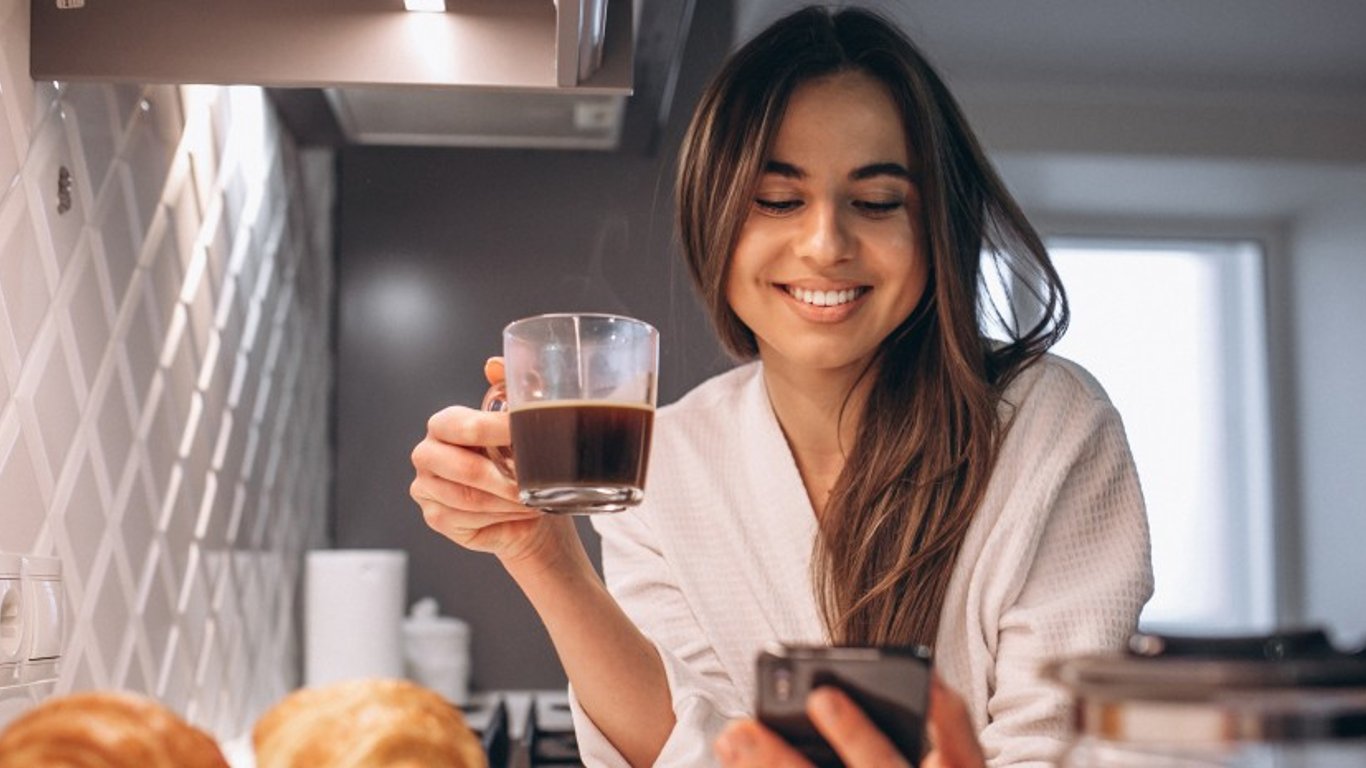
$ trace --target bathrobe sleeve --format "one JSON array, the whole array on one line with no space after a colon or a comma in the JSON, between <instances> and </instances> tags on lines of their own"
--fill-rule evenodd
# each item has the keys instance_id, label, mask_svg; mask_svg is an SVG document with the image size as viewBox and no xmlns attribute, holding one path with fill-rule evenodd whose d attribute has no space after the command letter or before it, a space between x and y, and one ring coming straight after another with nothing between
<instances>
[{"instance_id":1,"label":"bathrobe sleeve","mask_svg":"<svg viewBox=\"0 0 1366 768\"><path fill-rule=\"evenodd\" d=\"M1085 415L1051 437L1054 461L1040 461L1043 513L1000 526L997 532L1020 546L1017 570L998 618L994 667L988 677L987 724L980 735L988 766L1053 766L1068 738L1069 699L1064 691L1040 677L1040 666L1049 660L1123 647L1152 591L1148 528L1139 483L1118 413L1108 403L1090 402Z\"/></svg>"},{"instance_id":2,"label":"bathrobe sleeve","mask_svg":"<svg viewBox=\"0 0 1366 768\"><path fill-rule=\"evenodd\" d=\"M688 767L717 765L711 746L729 719L746 716L744 702L737 700L730 680L677 583L650 530L642 519L644 508L594 520L594 526L601 535L605 582L610 592L636 625L650 628L649 638L656 646L666 672L676 724L654 766L669 766ZM588 767L607 766L614 768L629 765L583 710L571 688L569 697L582 761Z\"/></svg>"}]
</instances>

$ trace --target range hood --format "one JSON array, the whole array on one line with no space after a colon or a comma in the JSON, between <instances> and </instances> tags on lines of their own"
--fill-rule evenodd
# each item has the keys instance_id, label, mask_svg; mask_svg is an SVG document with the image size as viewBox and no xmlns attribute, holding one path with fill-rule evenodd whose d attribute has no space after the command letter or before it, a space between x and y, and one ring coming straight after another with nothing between
<instances>
[{"instance_id":1,"label":"range hood","mask_svg":"<svg viewBox=\"0 0 1366 768\"><path fill-rule=\"evenodd\" d=\"M407 12L402 0L32 0L31 76L42 80L159 83L257 84L275 89L321 92L348 143L381 144L611 148L619 141L626 97L633 91L637 0L445 0L445 12Z\"/></svg>"}]
</instances>

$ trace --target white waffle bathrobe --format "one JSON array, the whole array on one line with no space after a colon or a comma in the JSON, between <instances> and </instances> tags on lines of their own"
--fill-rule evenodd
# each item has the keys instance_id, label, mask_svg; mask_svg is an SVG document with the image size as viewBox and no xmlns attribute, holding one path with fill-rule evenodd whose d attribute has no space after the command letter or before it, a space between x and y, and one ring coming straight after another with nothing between
<instances>
[{"instance_id":1,"label":"white waffle bathrobe","mask_svg":"<svg viewBox=\"0 0 1366 768\"><path fill-rule=\"evenodd\" d=\"M945 599L934 664L943 680L965 697L990 765L1051 765L1068 731L1066 694L1038 678L1039 663L1054 657L1123 646L1152 590L1149 538L1140 488L1119 416L1095 380L1073 363L1048 355L1013 382L1002 410L1016 412L985 496L961 549ZM655 765L691 768L717 764L711 745L728 720L753 714L755 654L768 642L826 643L829 639L814 596L809 566L817 527L814 512L767 395L759 362L716 376L657 414L644 503L634 511L592 519L602 538L605 584L635 623L655 643L664 662L677 723ZM571 703L582 756L588 766L628 765L573 698Z\"/></svg>"}]
</instances>

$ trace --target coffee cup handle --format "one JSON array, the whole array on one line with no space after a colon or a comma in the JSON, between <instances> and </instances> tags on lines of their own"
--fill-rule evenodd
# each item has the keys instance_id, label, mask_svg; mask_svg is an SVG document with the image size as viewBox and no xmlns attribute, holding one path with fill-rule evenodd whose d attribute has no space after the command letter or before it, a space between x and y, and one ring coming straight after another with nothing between
<instances>
[{"instance_id":1,"label":"coffee cup handle","mask_svg":"<svg viewBox=\"0 0 1366 768\"><path fill-rule=\"evenodd\" d=\"M515 479L515 466L513 450L509 444L501 446L487 446L483 448L485 454L506 477ZM481 409L487 412L504 412L509 410L506 385L500 382L491 386L483 398Z\"/></svg>"}]
</instances>

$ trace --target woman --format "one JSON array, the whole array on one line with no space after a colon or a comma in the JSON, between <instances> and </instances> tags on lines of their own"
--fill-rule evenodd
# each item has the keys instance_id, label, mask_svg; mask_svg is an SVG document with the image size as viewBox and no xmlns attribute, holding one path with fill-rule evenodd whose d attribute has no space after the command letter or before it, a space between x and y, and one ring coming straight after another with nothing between
<instances>
[{"instance_id":1,"label":"woman","mask_svg":"<svg viewBox=\"0 0 1366 768\"><path fill-rule=\"evenodd\" d=\"M1075 365L1044 354L1066 326L1066 300L1041 242L992 170L943 84L922 56L893 26L868 12L807 9L775 23L732 56L700 102L681 152L677 191L679 227L690 271L727 349L749 363L706 382L658 415L645 504L632 512L593 519L602 536L606 587L597 578L569 522L519 507L515 487L484 458L480 448L509 442L505 418L458 407L438 412L412 458L418 473L411 490L430 526L465 547L496 554L544 620L570 681L581 750L591 765L786 764L796 756L749 717L757 649L771 641L931 645L944 687L933 695L931 765L1045 763L1055 757L1066 729L1064 695L1038 680L1037 665L1049 657L1120 646L1151 591L1147 531L1139 487L1118 415L1094 380ZM1041 319L1002 342L983 337L979 284L982 252L1034 290ZM852 765L882 765L888 746L845 698L827 693L811 697L812 714Z\"/></svg>"}]
</instances>

